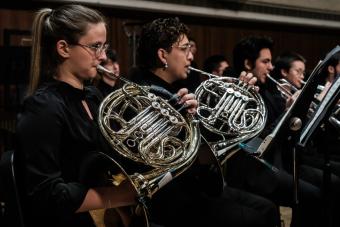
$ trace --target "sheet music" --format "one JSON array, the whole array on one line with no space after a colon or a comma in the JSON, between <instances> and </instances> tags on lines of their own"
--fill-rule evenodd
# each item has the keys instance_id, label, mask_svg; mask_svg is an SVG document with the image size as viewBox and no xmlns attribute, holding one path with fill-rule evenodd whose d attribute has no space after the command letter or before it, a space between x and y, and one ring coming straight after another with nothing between
<instances>
[{"instance_id":1,"label":"sheet music","mask_svg":"<svg viewBox=\"0 0 340 227\"><path fill-rule=\"evenodd\" d=\"M272 132L265 138L258 148L257 151L260 155L259 154L260 158L267 149L268 149L269 145L271 145L272 141L276 136L279 131L282 127L283 125L286 121L289 116L291 116L291 113L295 106L296 102L296 99L295 101L291 106L286 112ZM319 70L321 66L323 61L321 60L320 60L312 72L311 75L313 75ZM310 76L307 81L306 84L307 85L312 76ZM340 50L340 48L336 50Z\"/></svg>"},{"instance_id":2,"label":"sheet music","mask_svg":"<svg viewBox=\"0 0 340 227\"><path fill-rule=\"evenodd\" d=\"M340 51L340 46L337 46L331 50L326 56L324 60L320 60L314 69L307 81L305 86L303 88L300 95L286 112L277 125L271 134L268 135L263 141L259 147L258 146L257 152L260 153L260 157L261 157L274 141L280 131L284 129L284 125L289 125L289 120L291 119L293 112L296 108L295 107L297 102L301 103L301 98L305 92L305 90L311 86L312 81L315 81L317 76L321 73L322 66L336 53Z\"/></svg>"},{"instance_id":3,"label":"sheet music","mask_svg":"<svg viewBox=\"0 0 340 227\"><path fill-rule=\"evenodd\" d=\"M299 143L305 145L305 144L312 133L311 129L314 125L318 119L323 118L326 113L327 108L329 108L329 106L333 100L337 96L336 93L339 93L340 83L340 77L338 76L336 80L332 85L324 98L320 104L319 107L314 114L313 117L307 124L303 130L300 137Z\"/></svg>"}]
</instances>

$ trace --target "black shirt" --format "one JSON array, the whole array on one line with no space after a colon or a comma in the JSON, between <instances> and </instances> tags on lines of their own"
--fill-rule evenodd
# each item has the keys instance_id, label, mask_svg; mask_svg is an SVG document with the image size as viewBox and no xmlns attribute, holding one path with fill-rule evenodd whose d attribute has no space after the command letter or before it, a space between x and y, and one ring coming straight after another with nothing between
<instances>
[{"instance_id":1,"label":"black shirt","mask_svg":"<svg viewBox=\"0 0 340 227\"><path fill-rule=\"evenodd\" d=\"M142 68L137 68L139 69L135 69L135 70L130 77L132 81L138 84L148 86L155 85L159 87L161 87L172 93L177 93L178 89L177 87L171 84L170 84L154 74L150 71L146 69Z\"/></svg>"},{"instance_id":2,"label":"black shirt","mask_svg":"<svg viewBox=\"0 0 340 227\"><path fill-rule=\"evenodd\" d=\"M275 86L267 83L259 85L260 90L259 91L259 92L265 104L267 112L267 117L266 126L264 130L262 131L261 136L263 138L272 132L283 115L285 111L286 106L285 108L286 102L284 98L283 98L281 94Z\"/></svg>"},{"instance_id":3,"label":"black shirt","mask_svg":"<svg viewBox=\"0 0 340 227\"><path fill-rule=\"evenodd\" d=\"M102 97L97 89L91 86L86 87L82 90L77 89L66 83L58 81L53 81L44 85L24 101L22 112L18 115L17 134L17 151L21 164L25 188L25 206L24 214L30 226L93 226L89 213L75 213L82 203L88 190L86 186L79 182L80 167L84 158L99 148L100 132L97 126L98 108ZM85 100L94 119L92 121L81 103Z\"/></svg>"},{"instance_id":4,"label":"black shirt","mask_svg":"<svg viewBox=\"0 0 340 227\"><path fill-rule=\"evenodd\" d=\"M260 137L264 139L268 135L273 132L273 131L285 113L285 108L286 102L276 87L276 85L274 85L270 82L259 85L260 89L259 92L263 99L266 107L267 113L267 119L265 129L260 133ZM283 152L283 147L280 142L265 152L264 158L269 162L279 168L283 167L286 158L284 153L289 153L287 152ZM284 141L285 138L279 138L278 142L279 141Z\"/></svg>"},{"instance_id":5,"label":"black shirt","mask_svg":"<svg viewBox=\"0 0 340 227\"><path fill-rule=\"evenodd\" d=\"M103 97L105 97L111 93L119 88L118 82L120 81L117 80L115 85L113 86L111 86L103 81L104 80L100 80L97 86L98 90L102 93Z\"/></svg>"}]
</instances>

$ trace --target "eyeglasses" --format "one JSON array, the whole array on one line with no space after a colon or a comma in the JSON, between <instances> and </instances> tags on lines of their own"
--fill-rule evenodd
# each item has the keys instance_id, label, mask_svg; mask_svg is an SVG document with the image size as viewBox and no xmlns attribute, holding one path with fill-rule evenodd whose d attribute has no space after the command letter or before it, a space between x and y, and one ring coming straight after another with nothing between
<instances>
[{"instance_id":1,"label":"eyeglasses","mask_svg":"<svg viewBox=\"0 0 340 227\"><path fill-rule=\"evenodd\" d=\"M294 71L299 75L305 75L306 73L304 70L293 68L290 69Z\"/></svg>"},{"instance_id":2,"label":"eyeglasses","mask_svg":"<svg viewBox=\"0 0 340 227\"><path fill-rule=\"evenodd\" d=\"M87 45L78 43L73 45L77 45L85 48L86 47L90 49L94 50L95 56L97 57L99 56L109 48L109 44L103 44L95 43L97 44Z\"/></svg>"},{"instance_id":3,"label":"eyeglasses","mask_svg":"<svg viewBox=\"0 0 340 227\"><path fill-rule=\"evenodd\" d=\"M174 47L178 48L182 51L185 52L186 56L188 56L191 51L192 45L188 43L189 44L179 45L175 45L171 46Z\"/></svg>"}]
</instances>

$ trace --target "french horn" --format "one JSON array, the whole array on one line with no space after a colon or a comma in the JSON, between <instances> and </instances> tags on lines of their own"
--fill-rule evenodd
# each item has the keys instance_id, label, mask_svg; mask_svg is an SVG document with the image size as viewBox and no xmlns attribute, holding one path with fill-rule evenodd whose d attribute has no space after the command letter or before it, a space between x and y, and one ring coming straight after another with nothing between
<instances>
[{"instance_id":1,"label":"french horn","mask_svg":"<svg viewBox=\"0 0 340 227\"><path fill-rule=\"evenodd\" d=\"M197 114L201 127L201 134L208 144L218 160L220 165L223 165L237 145L254 137L261 132L265 125L267 117L267 111L263 99L255 89L247 84L236 78L228 77L220 77L189 66L189 69L210 77L201 83L195 91L196 98L198 102Z\"/></svg>"},{"instance_id":2,"label":"french horn","mask_svg":"<svg viewBox=\"0 0 340 227\"><path fill-rule=\"evenodd\" d=\"M144 219L143 224L138 224L138 226L144 225L149 226L147 210L147 203L157 191L173 179L178 176L191 166L195 159L200 143L200 134L198 121L190 114L184 116L169 103L176 103L179 97L171 94L162 88L153 86L141 86L120 77L126 83L119 89L109 94L101 103L99 110L98 124L103 135L112 147L112 154L102 154L112 161L113 166L113 171L107 171L105 179L107 185L118 185L123 181L127 180L132 184L135 189L138 196L138 206L132 207L131 218L140 215ZM114 73L99 65L96 71L106 73L112 77L116 77ZM161 93L169 97L168 101L156 94Z\"/></svg>"}]
</instances>

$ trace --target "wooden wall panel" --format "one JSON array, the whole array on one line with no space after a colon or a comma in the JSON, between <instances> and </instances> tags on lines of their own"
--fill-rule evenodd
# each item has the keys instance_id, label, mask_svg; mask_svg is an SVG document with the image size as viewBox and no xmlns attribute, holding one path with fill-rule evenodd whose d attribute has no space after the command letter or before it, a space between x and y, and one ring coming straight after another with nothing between
<instances>
[{"instance_id":1,"label":"wooden wall panel","mask_svg":"<svg viewBox=\"0 0 340 227\"><path fill-rule=\"evenodd\" d=\"M212 24L210 25L201 25L189 24L192 31L192 35L196 39L198 47L198 52L196 58L197 63L202 66L204 59L208 56L214 54L224 54L231 63L232 61L232 50L235 44L241 39L250 35L263 35L271 37L274 42L273 61L276 56L284 51L289 50L295 51L306 57L307 61L307 70L311 70L324 55L334 47L339 44L339 39L340 31L336 30L329 30L317 29L314 31L303 27L299 28L283 27L269 26L265 24L254 24L250 28L249 25L234 27L236 26L220 26Z\"/></svg>"},{"instance_id":2,"label":"wooden wall panel","mask_svg":"<svg viewBox=\"0 0 340 227\"><path fill-rule=\"evenodd\" d=\"M333 29L312 28L285 26L272 24L243 22L232 20L222 20L207 18L199 18L180 15L180 19L188 25L191 30L191 34L197 42L198 48L198 52L194 60L202 67L204 59L213 54L225 54L229 61L232 62L232 50L237 41L246 36L251 35L266 35L272 37L275 42L273 57L285 50L293 50L305 56L308 61L307 69L312 69L319 59L332 48L339 43L340 31ZM150 21L155 18L162 16L177 16L149 12L127 11L115 9L108 9L98 8L108 17L108 40L112 48L116 49L119 55L119 59L121 64L121 70L123 75L127 73L132 63L131 48L131 42L125 33L123 26L124 22L131 21ZM0 45L3 45L3 33L4 29L30 30L34 13L38 8L31 9L0 9Z\"/></svg>"},{"instance_id":3,"label":"wooden wall panel","mask_svg":"<svg viewBox=\"0 0 340 227\"><path fill-rule=\"evenodd\" d=\"M0 9L0 45L4 45L4 29L19 30L27 31L32 29L31 28L33 20L34 11L30 10L25 10L5 9Z\"/></svg>"}]
</instances>

